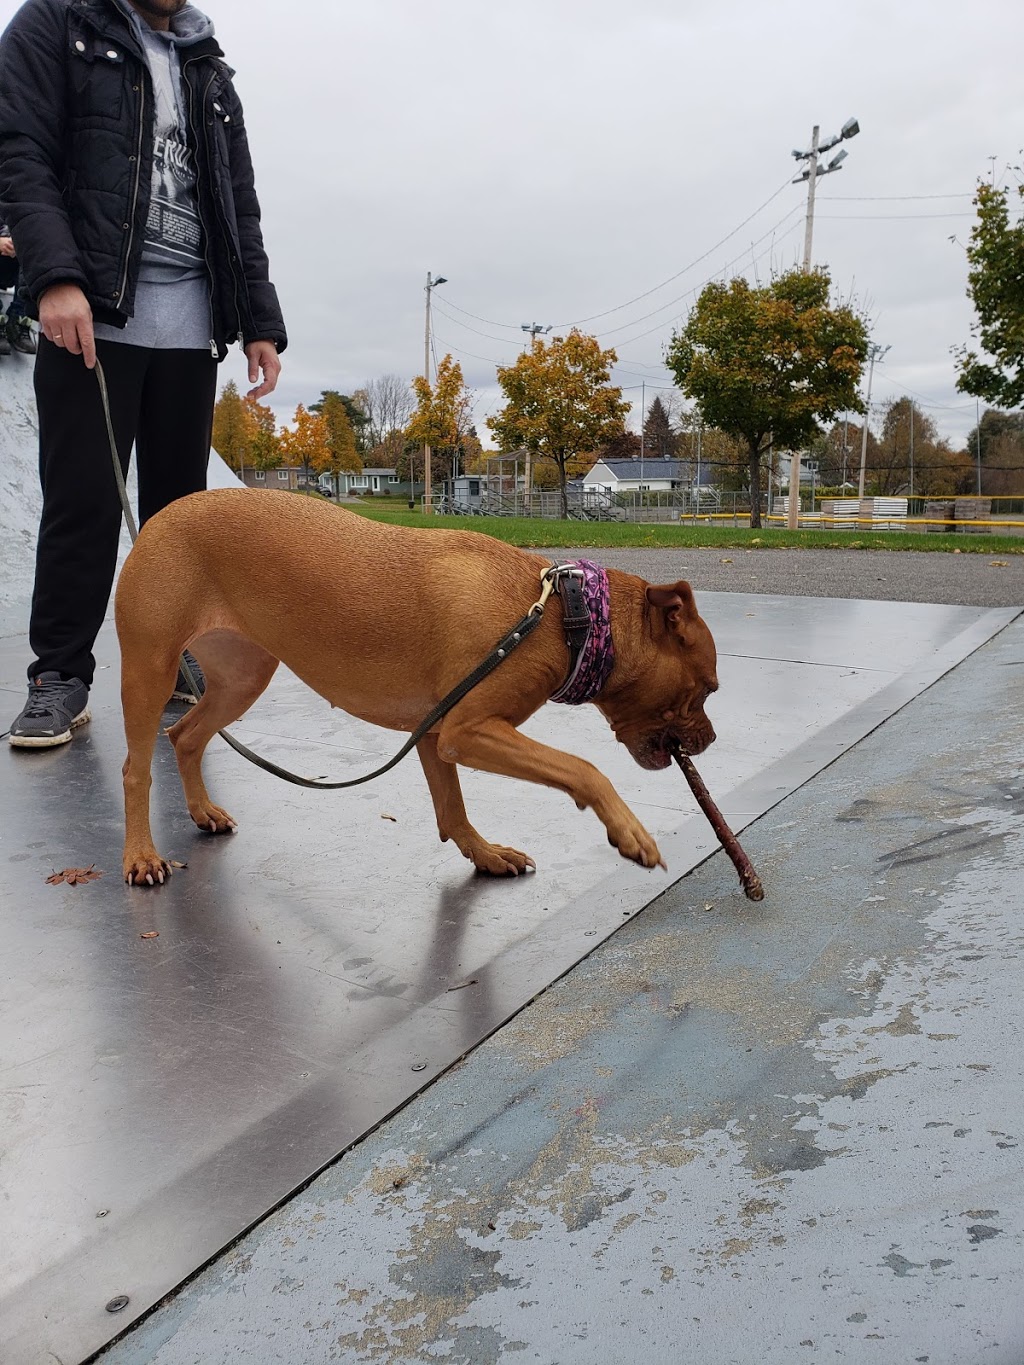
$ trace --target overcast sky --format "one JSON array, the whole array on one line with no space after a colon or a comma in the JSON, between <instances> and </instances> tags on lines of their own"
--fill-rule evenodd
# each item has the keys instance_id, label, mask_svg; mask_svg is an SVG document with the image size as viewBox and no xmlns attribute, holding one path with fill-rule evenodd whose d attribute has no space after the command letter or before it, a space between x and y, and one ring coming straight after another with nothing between
<instances>
[{"instance_id":1,"label":"overcast sky","mask_svg":"<svg viewBox=\"0 0 1024 1365\"><path fill-rule=\"evenodd\" d=\"M785 0L435 0L291 0L206 0L245 106L268 247L291 338L275 405L281 418L328 386L348 390L388 370L410 377L423 368L423 286L428 269L449 279L436 295L436 354L452 350L477 396L478 426L498 402L493 364L512 360L523 341L520 323L580 324L620 353L616 377L639 409L643 377L649 399L671 380L661 364L664 345L708 277L746 273L763 279L801 259L806 187L787 183L798 169L789 151L807 146L816 121L826 137L855 115L861 126L842 171L819 180L813 260L830 266L835 287L868 305L875 340L893 348L876 373L874 399L911 393L953 439L974 425L974 402L956 393L950 349L970 336L964 253L975 179L1017 163L1022 142L1021 9L1013 0L853 0L845 5L798 5ZM223 374L242 377L235 358ZM17 6L0 0L4 19Z\"/></svg>"}]
</instances>

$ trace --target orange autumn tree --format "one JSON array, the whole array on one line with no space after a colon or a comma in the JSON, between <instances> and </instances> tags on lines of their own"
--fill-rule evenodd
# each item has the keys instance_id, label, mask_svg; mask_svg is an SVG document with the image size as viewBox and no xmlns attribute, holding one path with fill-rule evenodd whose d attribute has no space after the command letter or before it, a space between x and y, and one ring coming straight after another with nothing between
<instances>
[{"instance_id":1,"label":"orange autumn tree","mask_svg":"<svg viewBox=\"0 0 1024 1365\"><path fill-rule=\"evenodd\" d=\"M282 454L275 415L270 407L247 395L241 402L250 424L250 438L247 462L257 469L264 470L276 468L282 463Z\"/></svg>"},{"instance_id":2,"label":"orange autumn tree","mask_svg":"<svg viewBox=\"0 0 1024 1365\"><path fill-rule=\"evenodd\" d=\"M447 353L438 364L435 381L432 386L424 376L417 376L413 381L413 390L418 404L406 430L407 442L428 446L448 463L453 477L457 475L466 440L472 428L473 399L464 382L461 365Z\"/></svg>"},{"instance_id":3,"label":"orange autumn tree","mask_svg":"<svg viewBox=\"0 0 1024 1365\"><path fill-rule=\"evenodd\" d=\"M292 427L283 430L279 439L284 463L302 468L306 485L311 482L311 471L318 474L330 471L333 461L333 455L328 424L323 416L309 411L300 403L295 412Z\"/></svg>"},{"instance_id":4,"label":"orange autumn tree","mask_svg":"<svg viewBox=\"0 0 1024 1365\"><path fill-rule=\"evenodd\" d=\"M611 366L618 360L614 349L602 350L596 338L573 330L565 337L552 337L549 342L535 336L529 350L520 354L514 365L498 367L497 378L507 400L503 410L486 421L503 451L525 448L533 458L550 461L557 471L562 519L568 518L567 479L576 464L620 432L630 404L622 399L622 389L611 384Z\"/></svg>"}]
</instances>

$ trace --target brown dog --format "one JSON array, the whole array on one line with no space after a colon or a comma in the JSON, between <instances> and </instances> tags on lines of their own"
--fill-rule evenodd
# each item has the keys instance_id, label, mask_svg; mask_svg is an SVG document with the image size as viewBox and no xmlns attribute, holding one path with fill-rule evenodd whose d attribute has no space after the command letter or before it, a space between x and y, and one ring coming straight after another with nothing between
<instances>
[{"instance_id":1,"label":"brown dog","mask_svg":"<svg viewBox=\"0 0 1024 1365\"><path fill-rule=\"evenodd\" d=\"M313 499L242 489L204 492L176 501L145 525L121 575L116 596L116 621L122 655L122 698L128 753L124 767L126 826L124 876L132 884L162 883L171 870L154 847L149 820L152 754L182 649L192 649L207 677L203 699L170 730L190 815L201 829L219 833L235 828L231 816L211 801L201 775L201 756L214 733L239 719L266 688L280 660L332 705L379 726L410 733L460 680L474 669L537 600L548 561L481 534L437 529L415 530L380 524ZM568 673L568 656L558 599L552 596L540 627L417 744L441 833L484 873L515 874L534 864L525 853L484 840L466 818L456 765L508 775L563 790L582 808L592 808L622 856L648 867L662 863L657 845L602 774L587 762L524 737L516 728L557 691ZM686 582L656 588L627 573L609 570L610 617L616 653L614 667L595 703L640 766L665 768L673 745L696 756L715 739L703 703L717 687L715 646Z\"/></svg>"}]
</instances>

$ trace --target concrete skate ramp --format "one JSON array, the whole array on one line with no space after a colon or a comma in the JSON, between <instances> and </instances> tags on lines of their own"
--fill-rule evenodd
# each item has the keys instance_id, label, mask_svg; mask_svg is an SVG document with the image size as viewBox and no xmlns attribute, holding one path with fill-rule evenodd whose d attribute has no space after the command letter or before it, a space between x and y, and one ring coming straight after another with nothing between
<instances>
[{"instance_id":1,"label":"concrete skate ramp","mask_svg":"<svg viewBox=\"0 0 1024 1365\"><path fill-rule=\"evenodd\" d=\"M38 426L32 379L33 363L32 358L18 354L0 359L0 636L25 631L33 581L37 530L41 504L37 454ZM215 451L211 451L208 479L208 487L241 487L240 481ZM133 461L128 483L133 502L137 496ZM129 548L128 532L122 530L121 560Z\"/></svg>"},{"instance_id":2,"label":"concrete skate ramp","mask_svg":"<svg viewBox=\"0 0 1024 1365\"><path fill-rule=\"evenodd\" d=\"M0 752L0 927L7 966L0 987L5 1151L0 1170L0 1334L11 1362L82 1361L492 1032L713 851L713 839L677 771L649 774L633 765L593 708L545 708L526 728L538 738L591 758L657 835L672 873L646 872L618 860L595 820L555 792L472 772L464 783L469 814L487 837L515 844L536 856L538 873L503 882L476 877L451 845L439 845L425 784L414 760L352 793L299 791L253 769L216 741L206 761L210 791L241 823L235 837L202 837L187 820L168 743L158 746L153 798L155 838L165 855L188 864L160 891L129 889L120 882L122 739L115 642L109 627L100 640L92 722L69 747L50 753ZM802 785L1002 628L1015 611L702 593L699 601L719 644L722 688L708 708L721 739L701 760L701 771L734 827L740 829ZM282 672L237 732L272 758L312 776L356 777L395 752L397 738L338 713ZM26 641L0 640L0 697L13 713L22 697ZM721 913L742 902L733 869L720 858L700 889ZM45 885L52 870L94 864L105 876L85 886Z\"/></svg>"}]
</instances>

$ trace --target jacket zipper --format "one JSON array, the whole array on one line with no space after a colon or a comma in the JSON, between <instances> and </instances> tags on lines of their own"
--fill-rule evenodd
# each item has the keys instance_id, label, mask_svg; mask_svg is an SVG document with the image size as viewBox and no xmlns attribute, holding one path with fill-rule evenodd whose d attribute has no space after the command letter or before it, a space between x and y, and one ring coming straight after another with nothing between
<instances>
[{"instance_id":1,"label":"jacket zipper","mask_svg":"<svg viewBox=\"0 0 1024 1365\"><path fill-rule=\"evenodd\" d=\"M207 273L208 291L209 296L211 332L215 330L215 322L213 310L214 275L208 252L209 235L202 211L202 196L200 179L201 171L198 160L198 147L199 135L195 125L194 114L194 95L192 85L186 80L189 108L189 124L193 137L196 153L196 199L197 211L203 235L203 255ZM209 77L203 96L204 107L216 77L216 70ZM218 358L218 348L215 336L211 336L210 343L211 356ZM193 58L185 61L182 66L183 75L188 67L201 59ZM209 162L209 147L207 142L208 160ZM212 167L210 173L212 184Z\"/></svg>"},{"instance_id":2,"label":"jacket zipper","mask_svg":"<svg viewBox=\"0 0 1024 1365\"><path fill-rule=\"evenodd\" d=\"M138 84L139 102L137 126L138 130L136 144L134 185L128 221L129 230L124 260L124 267L120 286L115 297L115 305L120 306L123 301L127 283L135 232L135 220L138 201L141 174L145 95L145 71L141 71Z\"/></svg>"}]
</instances>

